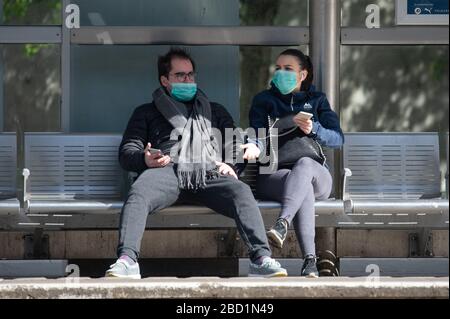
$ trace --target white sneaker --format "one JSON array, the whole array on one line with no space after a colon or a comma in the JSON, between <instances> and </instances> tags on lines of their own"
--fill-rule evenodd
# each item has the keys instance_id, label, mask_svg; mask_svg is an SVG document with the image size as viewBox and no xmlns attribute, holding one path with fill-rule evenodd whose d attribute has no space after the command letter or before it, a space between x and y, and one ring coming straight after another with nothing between
<instances>
[{"instance_id":1,"label":"white sneaker","mask_svg":"<svg viewBox=\"0 0 450 319\"><path fill-rule=\"evenodd\" d=\"M115 263L110 266L110 267L106 272L105 277L127 278L132 279L141 279L139 264L137 262L133 264L129 264L126 260L122 259L119 258Z\"/></svg>"},{"instance_id":2,"label":"white sneaker","mask_svg":"<svg viewBox=\"0 0 450 319\"><path fill-rule=\"evenodd\" d=\"M274 277L284 277L288 275L286 269L282 268L279 262L269 257L265 257L261 265L256 264L251 262L249 266L249 277L263 277L267 278Z\"/></svg>"}]
</instances>

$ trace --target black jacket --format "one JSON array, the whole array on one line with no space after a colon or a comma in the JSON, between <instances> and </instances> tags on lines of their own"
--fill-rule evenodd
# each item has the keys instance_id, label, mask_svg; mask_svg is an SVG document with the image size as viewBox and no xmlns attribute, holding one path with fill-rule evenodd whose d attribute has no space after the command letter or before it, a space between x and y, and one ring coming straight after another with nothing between
<instances>
[{"instance_id":1,"label":"black jacket","mask_svg":"<svg viewBox=\"0 0 450 319\"><path fill-rule=\"evenodd\" d=\"M145 163L144 156L144 150L148 142L151 143L151 147L161 149L164 154L170 154L170 147L177 141L170 141L170 137L173 127L158 110L153 102L152 103L144 104L135 109L129 121L119 148L119 160L121 167L125 170L141 173L148 168ZM217 103L210 102L212 114L211 123L212 127L220 130L222 134L223 162L225 158L225 128L235 128L233 120L231 116L223 106ZM236 145L228 151L234 153L231 155L234 160L238 156L243 157ZM232 163L227 163L238 173L242 171L243 166ZM238 143L242 142L241 138Z\"/></svg>"}]
</instances>

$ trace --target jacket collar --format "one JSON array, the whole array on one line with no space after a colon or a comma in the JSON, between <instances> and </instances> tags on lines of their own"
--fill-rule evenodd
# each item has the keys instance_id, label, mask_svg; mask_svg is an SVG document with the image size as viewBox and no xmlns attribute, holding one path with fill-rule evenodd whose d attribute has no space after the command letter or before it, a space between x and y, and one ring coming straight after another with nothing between
<instances>
[{"instance_id":1,"label":"jacket collar","mask_svg":"<svg viewBox=\"0 0 450 319\"><path fill-rule=\"evenodd\" d=\"M314 85L311 85L307 91L302 91L295 93L290 93L285 95L281 94L281 93L275 85L271 82L271 86L269 90L271 93L284 102L290 105L291 101L291 100L295 103L302 103L306 101L311 98L311 97L320 95L321 93L317 91L316 90Z\"/></svg>"}]
</instances>

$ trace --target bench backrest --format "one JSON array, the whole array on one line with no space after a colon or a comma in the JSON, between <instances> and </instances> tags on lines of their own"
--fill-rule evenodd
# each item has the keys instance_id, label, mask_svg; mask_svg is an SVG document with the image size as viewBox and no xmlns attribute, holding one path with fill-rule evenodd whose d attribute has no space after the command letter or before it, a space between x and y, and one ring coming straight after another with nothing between
<instances>
[{"instance_id":1,"label":"bench backrest","mask_svg":"<svg viewBox=\"0 0 450 319\"><path fill-rule=\"evenodd\" d=\"M256 197L256 180L258 171L258 167L256 163L248 163L245 168L240 177L240 180L249 185L251 189L254 196Z\"/></svg>"},{"instance_id":2,"label":"bench backrest","mask_svg":"<svg viewBox=\"0 0 450 319\"><path fill-rule=\"evenodd\" d=\"M0 133L0 198L8 198L12 196L16 197L17 164L17 152L16 133Z\"/></svg>"},{"instance_id":3,"label":"bench backrest","mask_svg":"<svg viewBox=\"0 0 450 319\"><path fill-rule=\"evenodd\" d=\"M352 174L348 181L348 192L351 199L414 199L440 197L439 138L437 133L346 133L345 137L344 154L344 167L351 168Z\"/></svg>"},{"instance_id":4,"label":"bench backrest","mask_svg":"<svg viewBox=\"0 0 450 319\"><path fill-rule=\"evenodd\" d=\"M436 197L440 195L439 142L437 133L345 133L344 166L352 170L353 176L349 178L347 189L352 199L412 199ZM26 133L25 138L25 167L31 170L29 194L31 197L98 198L121 198L126 187L126 178L118 163L118 150L122 137L118 134L96 134ZM10 176L3 179L0 186L15 190L15 184L8 183L15 174L15 136L2 135L3 151L14 157L4 157L3 166ZM255 192L256 171L256 164L249 164L242 176L243 181L248 183Z\"/></svg>"},{"instance_id":5,"label":"bench backrest","mask_svg":"<svg viewBox=\"0 0 450 319\"><path fill-rule=\"evenodd\" d=\"M85 199L94 198L121 198L125 181L125 175L118 162L118 150L122 137L118 134L103 134L89 135L85 134L37 133L25 133L25 167L31 171L28 193L31 198L81 198Z\"/></svg>"}]
</instances>

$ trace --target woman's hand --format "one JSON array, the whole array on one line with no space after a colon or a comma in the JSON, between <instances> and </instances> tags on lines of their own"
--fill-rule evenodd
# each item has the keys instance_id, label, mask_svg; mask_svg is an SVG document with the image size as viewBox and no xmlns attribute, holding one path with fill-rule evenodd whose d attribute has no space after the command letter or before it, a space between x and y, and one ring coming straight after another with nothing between
<instances>
[{"instance_id":1,"label":"woman's hand","mask_svg":"<svg viewBox=\"0 0 450 319\"><path fill-rule=\"evenodd\" d=\"M305 119L297 117L294 117L294 121L299 128L307 135L308 135L312 132L313 124L312 126L312 121L309 119Z\"/></svg>"},{"instance_id":2,"label":"woman's hand","mask_svg":"<svg viewBox=\"0 0 450 319\"><path fill-rule=\"evenodd\" d=\"M219 173L222 175L229 175L237 179L239 179L238 178L234 170L230 166L225 163L219 162L216 161L216 165L218 166Z\"/></svg>"},{"instance_id":3,"label":"woman's hand","mask_svg":"<svg viewBox=\"0 0 450 319\"><path fill-rule=\"evenodd\" d=\"M255 144L251 143L246 143L248 144L241 145L240 148L245 150L243 157L243 159L248 160L253 160L259 157L259 156L261 152L260 150Z\"/></svg>"}]
</instances>

